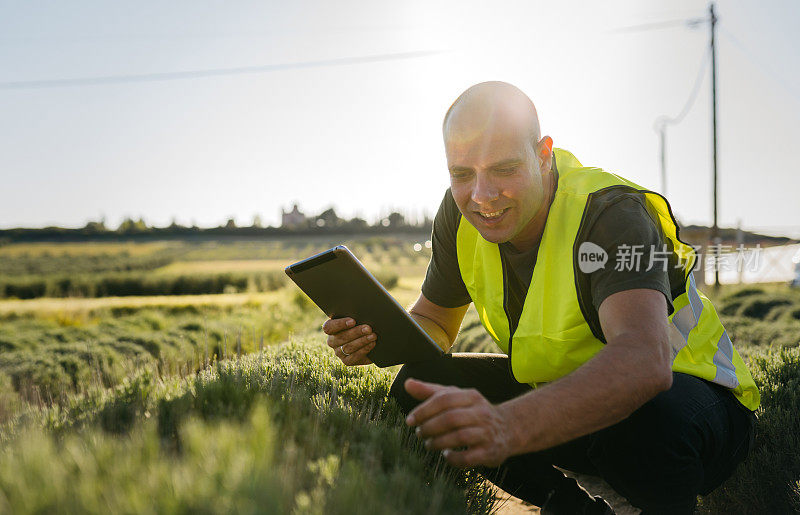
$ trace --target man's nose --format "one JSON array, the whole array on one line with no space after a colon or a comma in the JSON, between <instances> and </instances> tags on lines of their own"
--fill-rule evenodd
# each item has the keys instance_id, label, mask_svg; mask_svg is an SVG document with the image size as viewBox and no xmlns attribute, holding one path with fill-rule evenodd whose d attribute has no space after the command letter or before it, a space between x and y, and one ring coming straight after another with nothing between
<instances>
[{"instance_id":1,"label":"man's nose","mask_svg":"<svg viewBox=\"0 0 800 515\"><path fill-rule=\"evenodd\" d=\"M477 204L486 204L495 201L499 196L499 190L491 179L487 174L478 173L476 176L475 186L472 193L471 200Z\"/></svg>"}]
</instances>

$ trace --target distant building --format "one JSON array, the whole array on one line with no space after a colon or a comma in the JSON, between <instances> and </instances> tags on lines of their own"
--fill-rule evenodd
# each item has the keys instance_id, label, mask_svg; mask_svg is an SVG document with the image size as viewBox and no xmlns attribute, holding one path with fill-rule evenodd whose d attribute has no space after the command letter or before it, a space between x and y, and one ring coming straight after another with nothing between
<instances>
[{"instance_id":1,"label":"distant building","mask_svg":"<svg viewBox=\"0 0 800 515\"><path fill-rule=\"evenodd\" d=\"M285 228L295 228L300 227L306 225L307 219L305 215L298 209L298 205L295 203L292 210L288 212L282 209L282 221L281 226Z\"/></svg>"},{"instance_id":2,"label":"distant building","mask_svg":"<svg viewBox=\"0 0 800 515\"><path fill-rule=\"evenodd\" d=\"M317 227L324 227L333 228L337 227L341 225L342 221L335 212L334 208L329 208L316 217L315 223Z\"/></svg>"}]
</instances>

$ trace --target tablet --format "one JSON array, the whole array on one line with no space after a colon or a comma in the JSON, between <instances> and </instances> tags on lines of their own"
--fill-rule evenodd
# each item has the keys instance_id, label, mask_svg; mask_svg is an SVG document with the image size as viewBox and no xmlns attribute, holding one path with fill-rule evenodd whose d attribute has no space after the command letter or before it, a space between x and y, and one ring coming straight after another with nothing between
<instances>
[{"instance_id":1,"label":"tablet","mask_svg":"<svg viewBox=\"0 0 800 515\"><path fill-rule=\"evenodd\" d=\"M381 367L427 360L443 355L443 351L347 248L341 245L288 266L284 271L313 301L325 314L332 318L352 317L358 325L367 323L377 335L376 346L366 355L372 362Z\"/></svg>"}]
</instances>

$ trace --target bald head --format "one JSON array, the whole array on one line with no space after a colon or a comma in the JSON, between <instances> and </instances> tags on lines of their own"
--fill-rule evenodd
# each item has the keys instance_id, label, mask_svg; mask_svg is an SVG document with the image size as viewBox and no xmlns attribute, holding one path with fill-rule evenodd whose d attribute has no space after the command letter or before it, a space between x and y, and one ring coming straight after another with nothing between
<instances>
[{"instance_id":1,"label":"bald head","mask_svg":"<svg viewBox=\"0 0 800 515\"><path fill-rule=\"evenodd\" d=\"M533 148L540 139L540 130L538 116L533 102L518 88L508 83L500 81L488 81L471 86L458 97L447 111L443 124L443 135L446 146L453 139L463 142L473 141L487 131L501 125L525 135Z\"/></svg>"},{"instance_id":2,"label":"bald head","mask_svg":"<svg viewBox=\"0 0 800 515\"><path fill-rule=\"evenodd\" d=\"M552 139L548 136L541 137L537 113L532 101L519 89L507 83L493 81L474 85L459 96L447 112L443 125L444 144L453 198L462 215L487 241L495 243L509 242L519 251L532 249L541 236L555 186L552 164Z\"/></svg>"}]
</instances>

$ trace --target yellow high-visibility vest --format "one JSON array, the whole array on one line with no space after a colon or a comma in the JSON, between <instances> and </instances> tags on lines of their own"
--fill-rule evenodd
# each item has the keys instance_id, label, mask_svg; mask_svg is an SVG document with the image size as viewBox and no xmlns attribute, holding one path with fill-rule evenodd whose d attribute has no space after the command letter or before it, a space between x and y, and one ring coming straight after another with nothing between
<instances>
[{"instance_id":1,"label":"yellow high-visibility vest","mask_svg":"<svg viewBox=\"0 0 800 515\"><path fill-rule=\"evenodd\" d=\"M754 411L760 404L760 394L747 367L734 347L710 300L696 288L692 270L697 259L695 249L678 238L677 224L666 199L623 178L597 168L583 167L571 153L556 147L554 151L559 173L558 184L541 240L531 282L524 303L518 326L512 339L505 307L504 267L498 245L485 240L462 215L457 232L457 256L461 275L484 327L503 352L509 355L511 371L517 381L537 386L568 374L586 362L602 348L604 343L595 337L580 308L578 297L576 275L575 246L585 209L592 194L611 188L621 188L641 192L658 216L663 233L671 241L685 275L685 292L673 299L674 312L669 316L669 340L672 352L672 370L693 375L730 388L745 407Z\"/></svg>"}]
</instances>

